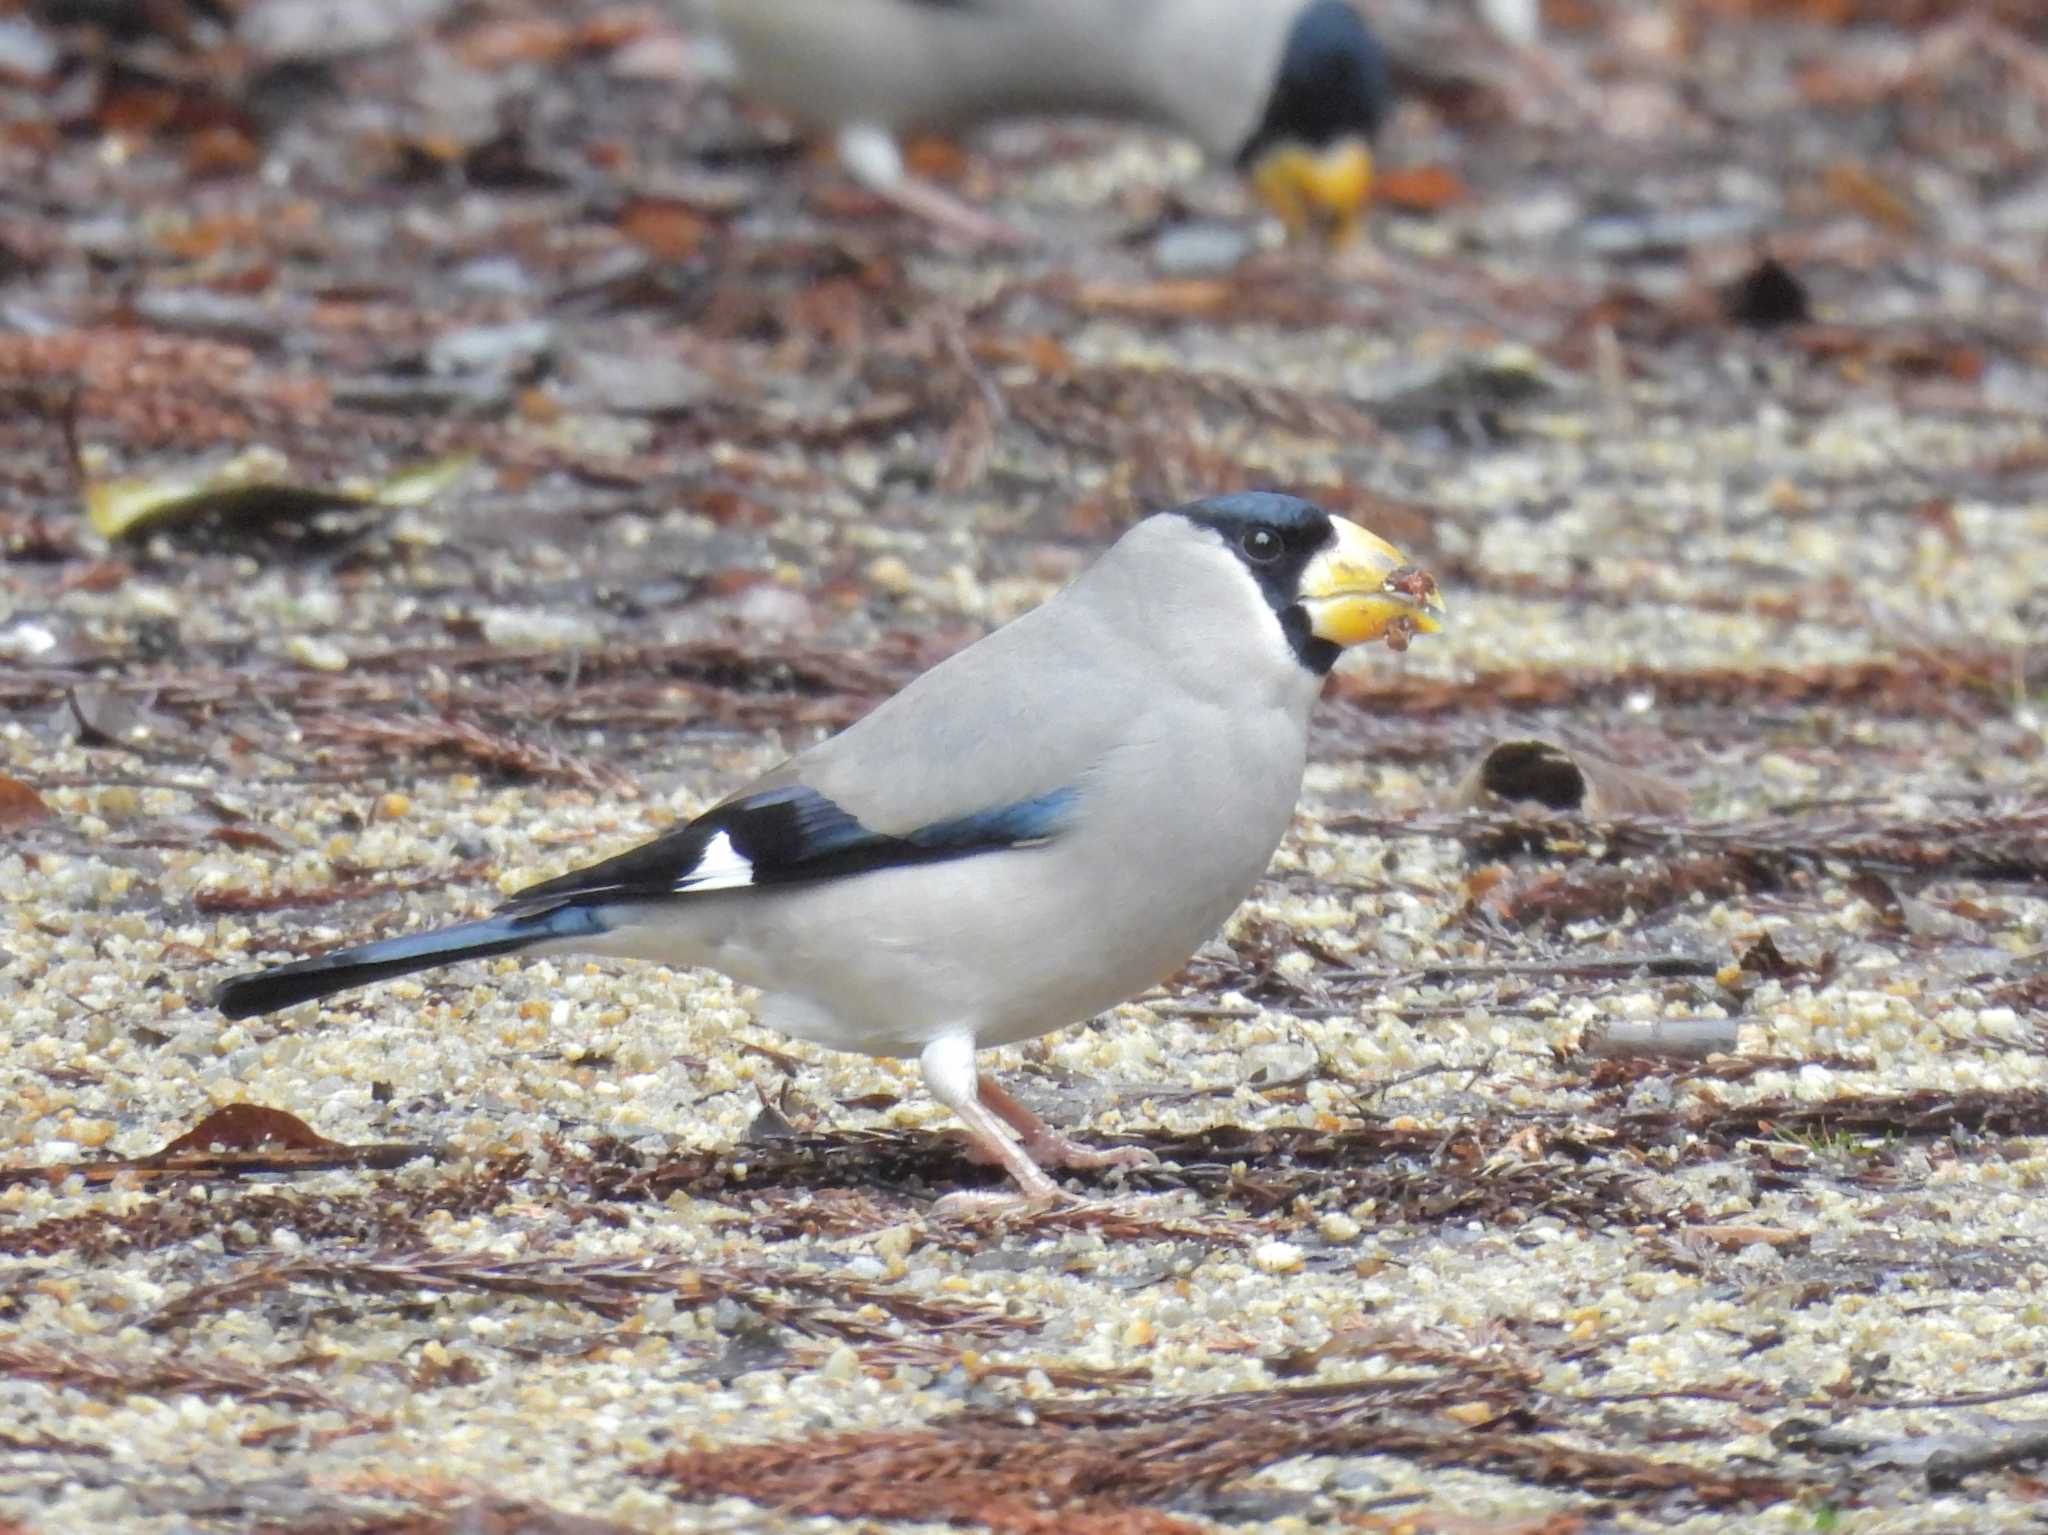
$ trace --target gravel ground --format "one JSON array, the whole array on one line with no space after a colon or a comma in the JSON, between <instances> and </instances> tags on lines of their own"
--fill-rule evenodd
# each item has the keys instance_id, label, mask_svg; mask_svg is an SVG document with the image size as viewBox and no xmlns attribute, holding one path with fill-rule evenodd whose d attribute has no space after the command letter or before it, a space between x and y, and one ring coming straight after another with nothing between
<instances>
[{"instance_id":1,"label":"gravel ground","mask_svg":"<svg viewBox=\"0 0 2048 1535\"><path fill-rule=\"evenodd\" d=\"M1103 128L1006 129L945 173L1046 242L999 259L955 251L861 198L698 79L691 43L634 11L449 7L426 46L261 69L194 11L184 36L1 19L0 95L26 126L0 146L0 537L0 890L0 1531L904 1530L976 1522L1002 1532L2038 1530L2048 1107L2048 697L2039 681L2048 524L2048 75L2037 33L1895 5L1851 28L1727 19L1728 7L1595 6L1535 61L1422 6L1388 15L1417 87L1387 146L1396 195L1360 251L1285 251L1177 146ZM936 1196L983 1183L905 1065L834 1056L762 1030L724 979L641 966L497 960L229 1026L203 1000L226 973L459 916L682 818L1055 588L1143 508L1247 483L1299 488L1394 539L1441 578L1454 621L1443 635L1348 662L1329 692L1295 835L1228 930L1162 991L992 1059L1023 1098L1088 1137L1149 1145L1163 1160L1031 1217L941 1219ZM1596 797L1536 807L1458 788L1496 742L1559 742ZM1726 1036L1703 1058L1616 1056L1596 1041L1627 1028ZM108 507L184 478L213 488L114 538Z\"/></svg>"}]
</instances>

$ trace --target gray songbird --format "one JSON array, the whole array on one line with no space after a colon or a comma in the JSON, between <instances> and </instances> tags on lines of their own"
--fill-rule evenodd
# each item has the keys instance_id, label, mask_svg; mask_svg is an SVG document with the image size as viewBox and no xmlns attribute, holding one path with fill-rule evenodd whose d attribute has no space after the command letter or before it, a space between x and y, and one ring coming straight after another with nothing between
<instances>
[{"instance_id":1,"label":"gray songbird","mask_svg":"<svg viewBox=\"0 0 2048 1535\"><path fill-rule=\"evenodd\" d=\"M842 159L854 174L883 191L904 184L896 137L906 131L951 131L1013 115L1085 114L1146 122L1187 135L1215 160L1239 166L1265 201L1297 232L1321 224L1338 241L1352 234L1372 189L1371 145L1390 110L1392 93L1385 53L1347 0L699 0L733 52L744 88L770 106L836 136Z\"/></svg>"},{"instance_id":2,"label":"gray songbird","mask_svg":"<svg viewBox=\"0 0 2048 1535\"><path fill-rule=\"evenodd\" d=\"M1304 771L1310 708L1344 647L1436 631L1442 610L1434 581L1374 534L1291 496L1248 492L1198 502L1142 519L1060 594L925 673L862 719L652 842L518 893L487 919L376 942L226 981L215 1005L238 1019L459 960L517 953L619 956L717 970L760 991L763 1023L840 1051L919 1059L929 1089L1034 1200L1057 1194L1043 1166L1126 1165L1150 1160L1142 1151L1091 1152L1054 1131L977 1070L976 1053L1086 1019L1165 979L1219 928L1262 874L1291 819Z\"/></svg>"}]
</instances>

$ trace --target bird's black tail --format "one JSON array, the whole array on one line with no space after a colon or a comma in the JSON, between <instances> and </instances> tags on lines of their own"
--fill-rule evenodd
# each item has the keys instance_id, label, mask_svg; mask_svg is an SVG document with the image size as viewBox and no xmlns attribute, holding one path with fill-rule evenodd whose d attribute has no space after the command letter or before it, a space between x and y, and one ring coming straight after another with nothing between
<instances>
[{"instance_id":1,"label":"bird's black tail","mask_svg":"<svg viewBox=\"0 0 2048 1535\"><path fill-rule=\"evenodd\" d=\"M230 1019L252 1017L368 984L456 962L513 953L554 942L590 937L606 930L598 910L587 906L563 906L541 912L496 916L448 928L363 945L229 979L214 992L213 1004Z\"/></svg>"}]
</instances>

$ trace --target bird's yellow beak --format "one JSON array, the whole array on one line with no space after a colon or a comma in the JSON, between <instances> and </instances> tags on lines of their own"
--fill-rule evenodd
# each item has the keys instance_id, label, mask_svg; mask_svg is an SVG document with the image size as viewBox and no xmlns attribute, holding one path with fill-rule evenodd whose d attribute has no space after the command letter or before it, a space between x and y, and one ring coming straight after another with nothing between
<instances>
[{"instance_id":1,"label":"bird's yellow beak","mask_svg":"<svg viewBox=\"0 0 2048 1535\"><path fill-rule=\"evenodd\" d=\"M1369 145L1360 137L1344 137L1320 150L1287 143L1265 152L1250 166L1249 179L1256 193L1285 224L1291 237L1299 238L1319 229L1331 246L1343 246L1356 237L1373 190L1374 164Z\"/></svg>"},{"instance_id":2,"label":"bird's yellow beak","mask_svg":"<svg viewBox=\"0 0 2048 1535\"><path fill-rule=\"evenodd\" d=\"M1405 649L1410 636L1440 632L1445 609L1434 577L1410 563L1394 546L1351 521L1331 518L1337 541L1305 567L1300 584L1300 599L1314 636L1343 648L1385 639L1391 649Z\"/></svg>"}]
</instances>

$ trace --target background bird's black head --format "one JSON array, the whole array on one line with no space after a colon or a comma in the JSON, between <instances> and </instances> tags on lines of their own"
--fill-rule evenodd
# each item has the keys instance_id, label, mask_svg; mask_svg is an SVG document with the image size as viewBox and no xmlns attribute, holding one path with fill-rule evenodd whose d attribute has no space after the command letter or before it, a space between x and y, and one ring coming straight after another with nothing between
<instances>
[{"instance_id":1,"label":"background bird's black head","mask_svg":"<svg viewBox=\"0 0 2048 1535\"><path fill-rule=\"evenodd\" d=\"M1300 12L1290 32L1263 119L1238 156L1239 165L1247 165L1272 148L1290 142L1321 149L1347 136L1375 139L1392 105L1392 84L1385 53L1359 14L1346 0L1310 0Z\"/></svg>"},{"instance_id":2,"label":"background bird's black head","mask_svg":"<svg viewBox=\"0 0 2048 1535\"><path fill-rule=\"evenodd\" d=\"M1334 541L1331 517L1316 505L1296 497L1272 492L1245 492L1207 499L1174 509L1171 513L1220 534L1225 546L1251 574L1277 616L1292 648L1303 663L1319 674L1329 671L1340 652L1338 647L1313 635L1301 598L1301 582L1307 566Z\"/></svg>"}]
</instances>

